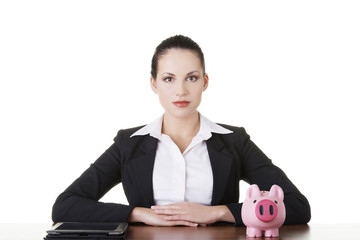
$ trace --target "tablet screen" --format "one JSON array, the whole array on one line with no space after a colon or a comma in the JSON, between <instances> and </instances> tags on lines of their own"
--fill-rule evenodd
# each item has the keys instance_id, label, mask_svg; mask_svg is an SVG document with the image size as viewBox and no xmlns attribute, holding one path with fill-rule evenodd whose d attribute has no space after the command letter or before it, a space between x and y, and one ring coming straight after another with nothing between
<instances>
[{"instance_id":1,"label":"tablet screen","mask_svg":"<svg viewBox=\"0 0 360 240\"><path fill-rule=\"evenodd\" d=\"M119 225L119 223L87 223L83 222L73 223L65 222L56 228L56 230L65 230L63 229L70 230L109 230L113 231L117 229Z\"/></svg>"},{"instance_id":2,"label":"tablet screen","mask_svg":"<svg viewBox=\"0 0 360 240\"><path fill-rule=\"evenodd\" d=\"M106 223L84 222L61 222L55 224L52 229L47 231L48 234L53 235L58 235L69 234L76 235L76 234L84 236L87 235L89 236L93 234L114 235L121 235L125 233L127 229L128 225L127 223Z\"/></svg>"}]
</instances>

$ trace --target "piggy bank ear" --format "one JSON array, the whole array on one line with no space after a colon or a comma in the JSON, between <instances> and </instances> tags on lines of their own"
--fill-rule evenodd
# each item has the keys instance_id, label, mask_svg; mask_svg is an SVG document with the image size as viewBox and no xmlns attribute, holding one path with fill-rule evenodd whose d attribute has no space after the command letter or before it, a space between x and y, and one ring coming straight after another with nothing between
<instances>
[{"instance_id":1,"label":"piggy bank ear","mask_svg":"<svg viewBox=\"0 0 360 240\"><path fill-rule=\"evenodd\" d=\"M270 190L270 196L272 196L278 199L279 200L283 201L284 195L282 188L277 185L273 185Z\"/></svg>"},{"instance_id":2,"label":"piggy bank ear","mask_svg":"<svg viewBox=\"0 0 360 240\"><path fill-rule=\"evenodd\" d=\"M261 195L259 187L255 184L252 184L248 189L247 191L246 198L249 199L259 198Z\"/></svg>"}]
</instances>

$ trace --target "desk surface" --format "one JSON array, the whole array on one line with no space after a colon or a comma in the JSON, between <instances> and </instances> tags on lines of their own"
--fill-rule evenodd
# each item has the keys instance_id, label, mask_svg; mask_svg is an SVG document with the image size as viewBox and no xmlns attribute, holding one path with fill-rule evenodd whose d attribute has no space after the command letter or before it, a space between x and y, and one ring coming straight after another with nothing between
<instances>
[{"instance_id":1,"label":"desk surface","mask_svg":"<svg viewBox=\"0 0 360 240\"><path fill-rule=\"evenodd\" d=\"M161 227L139 226L131 226L128 237L129 240L142 239L155 239L166 240L170 239L177 240L199 240L204 239L209 240L224 239L235 239L237 240L246 239L246 228L241 227L221 226L199 227L194 228L190 227ZM337 225L304 225L284 226L280 228L280 238L263 238L266 239L280 239L284 240L289 239L295 240L298 239L304 240L317 239L332 239L337 240L360 239L360 224L341 224Z\"/></svg>"},{"instance_id":2,"label":"desk surface","mask_svg":"<svg viewBox=\"0 0 360 240\"><path fill-rule=\"evenodd\" d=\"M127 240L150 240L154 239L165 240L199 240L203 239L210 240L214 240L218 239L227 240L256 239L254 238L246 238L245 228L241 227L221 226L197 227L161 227L139 226L130 226ZM284 240L288 239L297 240L295 239L308 240L319 239L336 240L340 239L345 240L360 239L360 224L312 224L308 225L284 226L280 228L280 238L262 238L265 239L280 239ZM0 239L9 240L41 240L46 234L46 230L50 227L49 224L10 224L0 223ZM19 228L28 233L27 237L19 233Z\"/></svg>"}]
</instances>

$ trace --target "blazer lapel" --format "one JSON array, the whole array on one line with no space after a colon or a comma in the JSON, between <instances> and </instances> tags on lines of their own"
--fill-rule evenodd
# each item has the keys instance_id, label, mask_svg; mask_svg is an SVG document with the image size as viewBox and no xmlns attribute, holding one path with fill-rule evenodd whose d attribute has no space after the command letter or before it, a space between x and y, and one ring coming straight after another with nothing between
<instances>
[{"instance_id":1,"label":"blazer lapel","mask_svg":"<svg viewBox=\"0 0 360 240\"><path fill-rule=\"evenodd\" d=\"M219 205L223 197L225 189L227 188L228 180L232 165L232 157L230 153L224 148L224 144L219 134L213 134L213 135L210 139L206 141L211 164L213 173L213 188L212 205Z\"/></svg>"},{"instance_id":2,"label":"blazer lapel","mask_svg":"<svg viewBox=\"0 0 360 240\"><path fill-rule=\"evenodd\" d=\"M136 180L144 199L145 206L149 207L154 204L153 191L152 179L153 173L153 169L155 158L156 152L156 148L158 140L148 135L147 135L141 143L135 157L130 161L130 165L133 172Z\"/></svg>"}]
</instances>

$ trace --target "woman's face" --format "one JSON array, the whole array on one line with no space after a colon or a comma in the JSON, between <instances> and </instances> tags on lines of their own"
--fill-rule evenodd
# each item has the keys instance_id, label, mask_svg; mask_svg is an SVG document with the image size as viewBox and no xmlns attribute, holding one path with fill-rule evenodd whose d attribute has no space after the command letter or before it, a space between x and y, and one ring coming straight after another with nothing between
<instances>
[{"instance_id":1,"label":"woman's face","mask_svg":"<svg viewBox=\"0 0 360 240\"><path fill-rule=\"evenodd\" d=\"M199 58L191 50L177 49L170 49L158 60L158 71L156 79L151 78L151 86L153 90L158 95L161 104L165 110L165 114L169 114L175 117L188 117L193 114L197 114L197 109L200 104L203 90L204 92L208 85L208 76L202 72L202 66Z\"/></svg>"}]
</instances>

